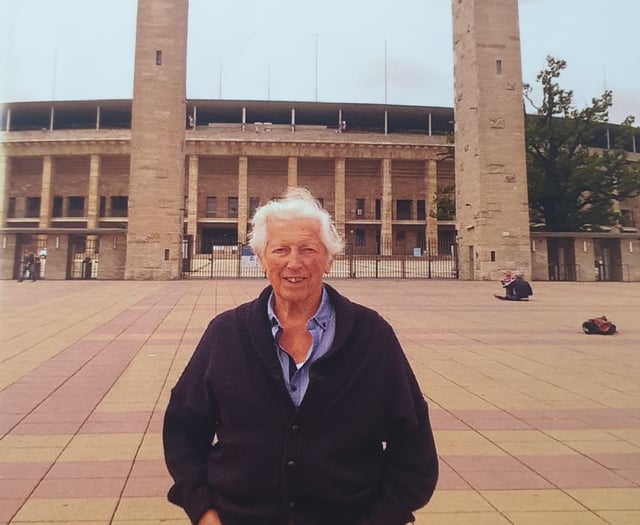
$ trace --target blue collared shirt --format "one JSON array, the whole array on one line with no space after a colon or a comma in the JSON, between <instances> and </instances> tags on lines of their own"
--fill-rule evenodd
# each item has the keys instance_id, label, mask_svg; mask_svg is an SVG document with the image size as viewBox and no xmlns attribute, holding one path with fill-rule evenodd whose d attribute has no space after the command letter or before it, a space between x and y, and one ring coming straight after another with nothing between
<instances>
[{"instance_id":1,"label":"blue collared shirt","mask_svg":"<svg viewBox=\"0 0 640 525\"><path fill-rule=\"evenodd\" d=\"M305 394L309 384L309 373L311 364L327 353L333 342L335 334L335 310L329 299L327 292L323 287L320 305L312 318L307 321L306 327L312 337L312 342L304 362L296 365L293 360L278 343L282 328L273 308L273 301L274 297L272 292L268 302L268 316L271 323L275 349L282 369L284 381L290 396L295 406L299 406Z\"/></svg>"}]
</instances>

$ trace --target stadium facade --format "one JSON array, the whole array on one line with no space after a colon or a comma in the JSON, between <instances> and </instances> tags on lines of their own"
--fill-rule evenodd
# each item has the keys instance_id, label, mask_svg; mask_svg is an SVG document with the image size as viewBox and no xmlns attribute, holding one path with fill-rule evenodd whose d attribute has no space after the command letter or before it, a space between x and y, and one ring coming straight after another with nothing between
<instances>
[{"instance_id":1,"label":"stadium facade","mask_svg":"<svg viewBox=\"0 0 640 525\"><path fill-rule=\"evenodd\" d=\"M634 220L640 212L639 198L621 205L627 223L608 233L560 234L531 233L528 216L520 65L516 0L453 2L456 108L307 102L206 100L185 100L185 82L187 0L139 0L134 91L133 100L67 101L11 103L2 106L0 140L1 232L0 279L17 278L26 252L37 252L41 277L52 279L87 278L112 279L173 279L193 275L200 256L241 257L253 211L289 186L306 186L333 216L352 256L409 260L449 258L451 274L468 279L496 279L503 270L523 270L534 279L579 280L640 280L640 241ZM497 24L506 29L503 33L489 30ZM629 158L638 161L640 157L634 150Z\"/></svg>"}]
</instances>

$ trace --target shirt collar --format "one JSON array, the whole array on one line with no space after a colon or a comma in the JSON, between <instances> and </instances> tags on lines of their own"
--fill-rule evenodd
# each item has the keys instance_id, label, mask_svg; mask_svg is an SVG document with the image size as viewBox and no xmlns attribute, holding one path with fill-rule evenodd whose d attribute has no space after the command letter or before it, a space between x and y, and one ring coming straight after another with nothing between
<instances>
[{"instance_id":1,"label":"shirt collar","mask_svg":"<svg viewBox=\"0 0 640 525\"><path fill-rule=\"evenodd\" d=\"M320 303L315 313L309 321L315 324L324 330L327 328L333 314L333 309L327 292L324 286L322 288L322 294ZM272 327L280 326L279 320L278 320L273 307L274 297L274 293L272 290L267 304L267 311L269 320Z\"/></svg>"}]
</instances>

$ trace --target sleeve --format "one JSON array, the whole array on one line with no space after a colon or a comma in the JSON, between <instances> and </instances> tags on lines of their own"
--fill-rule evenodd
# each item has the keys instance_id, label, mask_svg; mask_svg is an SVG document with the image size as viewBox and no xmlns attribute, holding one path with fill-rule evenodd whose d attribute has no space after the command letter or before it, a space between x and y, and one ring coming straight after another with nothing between
<instances>
[{"instance_id":1,"label":"sleeve","mask_svg":"<svg viewBox=\"0 0 640 525\"><path fill-rule=\"evenodd\" d=\"M215 401L206 381L206 372L209 365L210 345L213 330L210 324L172 392L165 414L163 429L163 441L165 461L174 482L168 493L169 501L183 508L193 524L197 523L200 518L208 509L212 508L213 492L208 482L208 457L217 426L218 413Z\"/></svg>"},{"instance_id":2,"label":"sleeve","mask_svg":"<svg viewBox=\"0 0 640 525\"><path fill-rule=\"evenodd\" d=\"M434 492L438 477L438 459L426 402L413 372L392 329L388 326L388 332L383 344L388 345L389 355L385 372L388 376L388 391L386 395L388 399L388 439L385 450L385 476L376 501L364 520L363 525L404 525L414 520L413 512L427 504Z\"/></svg>"}]
</instances>

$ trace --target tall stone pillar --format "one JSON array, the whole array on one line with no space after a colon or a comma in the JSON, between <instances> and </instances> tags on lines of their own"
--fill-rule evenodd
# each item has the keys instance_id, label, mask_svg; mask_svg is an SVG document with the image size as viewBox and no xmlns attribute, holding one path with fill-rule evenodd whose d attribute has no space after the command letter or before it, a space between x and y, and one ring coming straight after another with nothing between
<instances>
[{"instance_id":1,"label":"tall stone pillar","mask_svg":"<svg viewBox=\"0 0 640 525\"><path fill-rule=\"evenodd\" d=\"M334 190L335 196L334 219L338 233L339 233L342 239L345 239L346 228L345 224L346 218L346 178L346 163L345 158L336 158L334 166Z\"/></svg>"},{"instance_id":2,"label":"tall stone pillar","mask_svg":"<svg viewBox=\"0 0 640 525\"><path fill-rule=\"evenodd\" d=\"M476 280L495 280L506 270L522 270L530 277L531 261L528 208L520 44L517 0L452 0L455 95L456 214L460 255L460 278Z\"/></svg>"},{"instance_id":3,"label":"tall stone pillar","mask_svg":"<svg viewBox=\"0 0 640 525\"><path fill-rule=\"evenodd\" d=\"M298 184L298 161L297 157L288 157L287 181L288 187L296 187Z\"/></svg>"},{"instance_id":4,"label":"tall stone pillar","mask_svg":"<svg viewBox=\"0 0 640 525\"><path fill-rule=\"evenodd\" d=\"M89 187L87 209L87 225L89 229L98 228L99 218L99 208L98 204L99 198L99 180L101 160L101 156L93 154L90 159Z\"/></svg>"},{"instance_id":5,"label":"tall stone pillar","mask_svg":"<svg viewBox=\"0 0 640 525\"><path fill-rule=\"evenodd\" d=\"M193 253L196 253L198 240L197 235L198 223L197 225L198 209L198 190L199 168L199 157L196 155L190 155L188 159L188 200L187 223L187 234L193 238L192 249Z\"/></svg>"},{"instance_id":6,"label":"tall stone pillar","mask_svg":"<svg viewBox=\"0 0 640 525\"><path fill-rule=\"evenodd\" d=\"M184 202L184 150L186 119L186 65L188 0L138 0L132 118L130 174L129 185L129 209L125 279L179 279L182 254L183 210Z\"/></svg>"},{"instance_id":7,"label":"tall stone pillar","mask_svg":"<svg viewBox=\"0 0 640 525\"><path fill-rule=\"evenodd\" d=\"M41 187L41 198L40 207L39 228L49 228L51 221L51 203L52 199L51 194L51 187L54 168L53 165L53 159L50 155L46 155L43 159Z\"/></svg>"},{"instance_id":8,"label":"tall stone pillar","mask_svg":"<svg viewBox=\"0 0 640 525\"><path fill-rule=\"evenodd\" d=\"M381 215L380 255L393 255L393 241L392 232L393 212L392 189L391 158L386 158L381 160L382 192Z\"/></svg>"},{"instance_id":9,"label":"tall stone pillar","mask_svg":"<svg viewBox=\"0 0 640 525\"><path fill-rule=\"evenodd\" d=\"M427 243L427 247L430 251L430 255L438 255L438 223L436 206L435 204L437 196L437 162L433 159L425 160L425 205L426 217L425 238Z\"/></svg>"},{"instance_id":10,"label":"tall stone pillar","mask_svg":"<svg viewBox=\"0 0 640 525\"><path fill-rule=\"evenodd\" d=\"M238 225L237 229L238 233L238 243L244 243L247 241L247 223L249 219L248 214L248 160L248 156L239 156L239 162L238 185Z\"/></svg>"}]
</instances>

